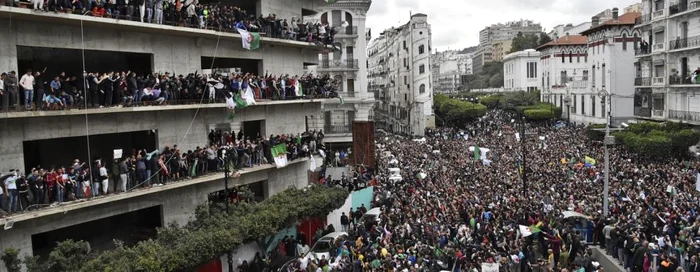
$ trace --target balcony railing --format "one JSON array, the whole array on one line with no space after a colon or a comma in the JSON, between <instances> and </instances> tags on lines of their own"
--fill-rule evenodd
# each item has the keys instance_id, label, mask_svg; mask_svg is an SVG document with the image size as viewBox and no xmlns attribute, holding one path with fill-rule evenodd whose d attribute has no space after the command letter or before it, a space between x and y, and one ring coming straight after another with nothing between
<instances>
[{"instance_id":1,"label":"balcony railing","mask_svg":"<svg viewBox=\"0 0 700 272\"><path fill-rule=\"evenodd\" d=\"M672 15L684 12L695 9L700 7L700 1L693 1L689 3L686 2L686 6L681 3L677 3L673 4L669 7L669 15Z\"/></svg>"},{"instance_id":2,"label":"balcony railing","mask_svg":"<svg viewBox=\"0 0 700 272\"><path fill-rule=\"evenodd\" d=\"M356 59L350 59L346 60L323 60L321 63L320 68L325 69L358 69L358 60Z\"/></svg>"},{"instance_id":3,"label":"balcony railing","mask_svg":"<svg viewBox=\"0 0 700 272\"><path fill-rule=\"evenodd\" d=\"M668 112L668 116L667 118L671 119L687 121L700 122L700 112L687 111L669 110Z\"/></svg>"},{"instance_id":4,"label":"balcony railing","mask_svg":"<svg viewBox=\"0 0 700 272\"><path fill-rule=\"evenodd\" d=\"M696 36L690 37L683 39L679 38L674 41L669 42L669 50L674 50L687 48L692 47L700 47L700 35Z\"/></svg>"},{"instance_id":5,"label":"balcony railing","mask_svg":"<svg viewBox=\"0 0 700 272\"><path fill-rule=\"evenodd\" d=\"M340 28L342 29L336 34L336 37L345 36L357 36L358 34L358 30L357 26L348 26L344 29Z\"/></svg>"},{"instance_id":6,"label":"balcony railing","mask_svg":"<svg viewBox=\"0 0 700 272\"><path fill-rule=\"evenodd\" d=\"M664 9L660 9L655 11L652 13L652 19L657 19L662 18L665 14L665 13Z\"/></svg>"},{"instance_id":7,"label":"balcony railing","mask_svg":"<svg viewBox=\"0 0 700 272\"><path fill-rule=\"evenodd\" d=\"M347 133L351 133L352 129L350 125L332 125L330 126L324 126L324 132L327 134L336 134Z\"/></svg>"},{"instance_id":8,"label":"balcony railing","mask_svg":"<svg viewBox=\"0 0 700 272\"><path fill-rule=\"evenodd\" d=\"M651 78L647 77L637 77L639 78L635 78L635 83L634 81L635 86L651 86Z\"/></svg>"},{"instance_id":9,"label":"balcony railing","mask_svg":"<svg viewBox=\"0 0 700 272\"><path fill-rule=\"evenodd\" d=\"M635 48L635 56L640 56L647 55L651 53L648 49L637 48L636 50Z\"/></svg>"},{"instance_id":10,"label":"balcony railing","mask_svg":"<svg viewBox=\"0 0 700 272\"><path fill-rule=\"evenodd\" d=\"M652 51L653 52L660 52L664 51L665 45L665 43L656 43L658 44L653 44Z\"/></svg>"},{"instance_id":11,"label":"balcony railing","mask_svg":"<svg viewBox=\"0 0 700 272\"><path fill-rule=\"evenodd\" d=\"M640 117L651 117L651 108L647 107L635 107L634 110L634 115Z\"/></svg>"},{"instance_id":12,"label":"balcony railing","mask_svg":"<svg viewBox=\"0 0 700 272\"><path fill-rule=\"evenodd\" d=\"M651 20L651 14L645 14L640 16L636 18L635 19L635 24L645 24L650 22Z\"/></svg>"},{"instance_id":13,"label":"balcony railing","mask_svg":"<svg viewBox=\"0 0 700 272\"><path fill-rule=\"evenodd\" d=\"M665 117L664 116L664 110L660 110L654 109L656 110L652 110L652 117L661 118Z\"/></svg>"},{"instance_id":14,"label":"balcony railing","mask_svg":"<svg viewBox=\"0 0 700 272\"><path fill-rule=\"evenodd\" d=\"M693 84L693 83L690 77L674 76L670 76L669 79L669 85L689 85Z\"/></svg>"},{"instance_id":15,"label":"balcony railing","mask_svg":"<svg viewBox=\"0 0 700 272\"><path fill-rule=\"evenodd\" d=\"M663 86L665 83L665 77L653 77L652 80L652 85L655 86Z\"/></svg>"}]
</instances>

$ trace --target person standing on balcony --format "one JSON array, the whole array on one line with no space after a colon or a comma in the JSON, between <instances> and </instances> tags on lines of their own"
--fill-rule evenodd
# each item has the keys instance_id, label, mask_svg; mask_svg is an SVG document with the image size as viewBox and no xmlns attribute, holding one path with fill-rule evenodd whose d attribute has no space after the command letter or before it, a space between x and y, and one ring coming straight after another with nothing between
<instances>
[{"instance_id":1,"label":"person standing on balcony","mask_svg":"<svg viewBox=\"0 0 700 272\"><path fill-rule=\"evenodd\" d=\"M43 69L45 70L41 72L37 71L36 70L34 78L35 83L34 87L36 102L35 106L39 109L41 109L41 106L45 100L44 99L44 92L46 88L46 83L41 76L45 72L46 68Z\"/></svg>"},{"instance_id":2,"label":"person standing on balcony","mask_svg":"<svg viewBox=\"0 0 700 272\"><path fill-rule=\"evenodd\" d=\"M24 74L20 80L20 84L22 87L24 91L24 95L25 107L27 110L31 109L31 104L33 100L34 86L35 81L33 76L32 74L32 70L30 69Z\"/></svg>"},{"instance_id":3,"label":"person standing on balcony","mask_svg":"<svg viewBox=\"0 0 700 272\"><path fill-rule=\"evenodd\" d=\"M145 0L145 6L144 4L145 10L145 17L146 15L145 21L149 23L153 22L152 21L153 15L154 1L152 0Z\"/></svg>"},{"instance_id":4,"label":"person standing on balcony","mask_svg":"<svg viewBox=\"0 0 700 272\"><path fill-rule=\"evenodd\" d=\"M163 0L155 0L153 9L154 11L154 15L155 23L158 24L162 24L163 22Z\"/></svg>"}]
</instances>

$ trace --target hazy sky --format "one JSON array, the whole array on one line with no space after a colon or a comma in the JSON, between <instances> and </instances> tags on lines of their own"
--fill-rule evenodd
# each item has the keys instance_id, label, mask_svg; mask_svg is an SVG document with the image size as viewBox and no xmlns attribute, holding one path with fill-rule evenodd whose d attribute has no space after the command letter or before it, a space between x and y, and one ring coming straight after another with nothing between
<instances>
[{"instance_id":1,"label":"hazy sky","mask_svg":"<svg viewBox=\"0 0 700 272\"><path fill-rule=\"evenodd\" d=\"M605 9L618 7L621 14L624 8L637 2L631 0L507 0L374 0L368 14L366 24L371 30L374 39L385 29L405 23L409 20L410 13L426 13L432 28L433 49L443 50L452 49L459 49L478 44L478 32L485 27L494 23L528 19L538 22L548 31L558 24L574 23L574 25L586 21L590 21L591 17Z\"/></svg>"}]
</instances>

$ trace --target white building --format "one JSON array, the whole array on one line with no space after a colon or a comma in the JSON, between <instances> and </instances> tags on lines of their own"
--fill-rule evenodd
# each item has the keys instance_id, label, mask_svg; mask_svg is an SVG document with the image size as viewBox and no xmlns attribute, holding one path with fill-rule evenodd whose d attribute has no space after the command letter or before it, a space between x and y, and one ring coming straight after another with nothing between
<instances>
[{"instance_id":1,"label":"white building","mask_svg":"<svg viewBox=\"0 0 700 272\"><path fill-rule=\"evenodd\" d=\"M538 86L539 80L538 66L540 59L540 53L533 49L528 49L526 50L512 53L507 55L503 60L504 88L506 92L519 91L527 91L528 93L536 91Z\"/></svg>"},{"instance_id":2,"label":"white building","mask_svg":"<svg viewBox=\"0 0 700 272\"><path fill-rule=\"evenodd\" d=\"M565 98L569 92L574 90L583 91L587 91L590 69L588 63L588 54L587 50L588 46L587 37L580 35L571 35L567 32L561 37L549 42L536 49L540 52L540 81L538 85L541 92L541 101L553 103L557 106L562 107ZM563 115L569 114L564 110Z\"/></svg>"},{"instance_id":3,"label":"white building","mask_svg":"<svg viewBox=\"0 0 700 272\"><path fill-rule=\"evenodd\" d=\"M378 100L375 107L374 114L377 126L386 130L414 135L423 135L425 128L434 126L434 114L432 109L433 89L431 82L431 29L425 14L414 14L408 23L401 26L385 30L381 35L370 44L368 50L369 87L375 92L375 96Z\"/></svg>"},{"instance_id":4,"label":"white building","mask_svg":"<svg viewBox=\"0 0 700 272\"><path fill-rule=\"evenodd\" d=\"M673 2L669 0L653 1L644 0L642 4L643 14L638 18L634 34L649 44L648 48L641 48L636 41L633 48L637 50L636 75L635 83L636 91L634 101L634 115L638 118L662 121L680 121L700 126L700 87L698 79L693 76L694 71L699 70L700 62L700 0Z\"/></svg>"},{"instance_id":5,"label":"white building","mask_svg":"<svg viewBox=\"0 0 700 272\"><path fill-rule=\"evenodd\" d=\"M370 112L374 104L374 95L367 90L367 59L366 55L367 41L365 37L366 14L371 4L371 0L341 0L329 5L322 1L316 8L317 13L312 16L306 16L304 19L328 24L339 29L334 41L342 43L341 52L319 53L319 65L315 68L318 73L324 74L328 73L334 78L342 82L341 96L344 100L344 104L340 104L340 100L327 100L322 103L323 115L310 117L309 126L317 130L323 130L325 134L324 142L338 144L350 144L352 140L352 125L354 121L369 121ZM347 27L340 26L347 21Z\"/></svg>"},{"instance_id":6,"label":"white building","mask_svg":"<svg viewBox=\"0 0 700 272\"><path fill-rule=\"evenodd\" d=\"M570 111L570 118L572 122L588 124L593 123L605 123L607 114L612 118L619 118L632 117L634 112L633 102L634 92L634 80L635 72L632 68L634 64L634 48L636 31L633 29L635 20L640 14L635 12L618 15L618 8L612 8L612 19L599 23L598 18L593 16L592 27L581 34L588 36L588 64L590 68L589 81L589 87L583 90L579 89L569 89L570 98L567 111Z\"/></svg>"}]
</instances>

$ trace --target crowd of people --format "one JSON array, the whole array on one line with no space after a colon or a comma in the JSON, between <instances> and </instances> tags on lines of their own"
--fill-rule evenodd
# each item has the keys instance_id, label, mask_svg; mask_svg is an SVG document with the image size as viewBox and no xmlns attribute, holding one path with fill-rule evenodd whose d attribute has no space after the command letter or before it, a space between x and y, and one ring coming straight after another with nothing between
<instances>
[{"instance_id":1,"label":"crowd of people","mask_svg":"<svg viewBox=\"0 0 700 272\"><path fill-rule=\"evenodd\" d=\"M267 74L261 77L250 73L242 74L224 74L204 75L196 72L185 75L175 75L168 72L139 75L131 71L115 72L86 72L79 76L66 74L62 72L49 79L44 77L43 72L29 70L20 76L14 71L0 74L0 107L3 111L20 110L68 110L73 108L124 107L147 105L214 103L223 103L231 93L257 100L262 99L281 100L307 98L339 98L338 91L342 83L328 75L305 74L298 76Z\"/></svg>"},{"instance_id":2,"label":"crowd of people","mask_svg":"<svg viewBox=\"0 0 700 272\"><path fill-rule=\"evenodd\" d=\"M671 158L663 160L641 157L616 146L611 149L609 211L603 212L603 144L587 139L584 128L574 126L545 124L526 124L525 135L514 135L521 126L513 114L501 111L491 111L465 128L439 128L428 131L424 139L418 140L397 136L377 137L380 162L375 175L373 208L381 208L380 220L358 223L358 207L344 213L350 216L348 231L350 238L330 250L331 258L317 259L310 255L302 255L285 269L289 271L406 271L601 271L603 266L592 257L591 245L600 246L630 272L666 271L698 271L700 264L700 225L696 182L698 163L695 158ZM389 168L400 167L402 179L390 179Z\"/></svg>"},{"instance_id":3,"label":"crowd of people","mask_svg":"<svg viewBox=\"0 0 700 272\"><path fill-rule=\"evenodd\" d=\"M182 181L225 170L228 165L230 171L275 163L270 148L283 142L287 149L287 160L292 161L308 157L324 147L321 143L324 136L322 131L313 131L301 133L251 137L244 136L243 132L213 130L209 133L206 145L187 151L182 150L176 145L154 150L132 150L118 159L110 160L97 157L90 163L77 159L65 165L32 167L27 174L18 169L12 169L0 175L0 217L3 216L3 210L9 213L21 212L32 209L37 209L51 205L59 205L64 202L114 194L126 193L135 189L166 185L168 183Z\"/></svg>"},{"instance_id":4,"label":"crowd of people","mask_svg":"<svg viewBox=\"0 0 700 272\"><path fill-rule=\"evenodd\" d=\"M21 1L7 0L1 5L26 6L37 11L71 13L99 17L104 17L158 24L205 29L238 33L236 29L245 29L251 32L257 32L266 37L311 42L330 40L332 45L332 34L336 30L326 23L319 23L305 22L298 18L278 18L276 14L259 15L239 7L221 3L215 4L202 4L197 1L186 1L140 0L136 1L120 0L41 0ZM23 4L30 2L31 6Z\"/></svg>"}]
</instances>

